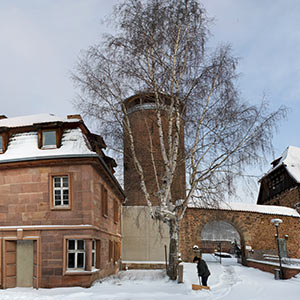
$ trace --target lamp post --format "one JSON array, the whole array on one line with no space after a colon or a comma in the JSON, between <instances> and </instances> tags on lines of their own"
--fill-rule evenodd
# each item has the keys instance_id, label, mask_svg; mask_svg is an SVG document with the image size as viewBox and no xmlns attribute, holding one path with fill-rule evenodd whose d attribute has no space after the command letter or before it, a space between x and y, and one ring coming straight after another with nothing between
<instances>
[{"instance_id":1,"label":"lamp post","mask_svg":"<svg viewBox=\"0 0 300 300\"><path fill-rule=\"evenodd\" d=\"M220 264L222 264L222 241L219 241L219 248L220 260Z\"/></svg>"},{"instance_id":2,"label":"lamp post","mask_svg":"<svg viewBox=\"0 0 300 300\"><path fill-rule=\"evenodd\" d=\"M282 279L283 279L283 273L281 259L280 247L279 240L279 229L278 231L279 223L280 225L283 221L280 219L273 219L272 218L271 223L275 225L276 231L276 235L275 235L277 243L278 253L279 260L280 270L279 278Z\"/></svg>"}]
</instances>

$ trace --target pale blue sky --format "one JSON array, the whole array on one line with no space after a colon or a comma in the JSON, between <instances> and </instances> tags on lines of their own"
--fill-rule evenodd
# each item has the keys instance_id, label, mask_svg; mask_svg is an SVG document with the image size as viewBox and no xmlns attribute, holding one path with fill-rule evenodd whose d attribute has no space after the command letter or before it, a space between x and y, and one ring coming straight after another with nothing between
<instances>
[{"instance_id":1,"label":"pale blue sky","mask_svg":"<svg viewBox=\"0 0 300 300\"><path fill-rule=\"evenodd\" d=\"M264 97L269 101L272 109L276 109L283 104L290 108L288 119L282 123L280 130L274 139L275 156L279 156L288 145L300 146L299 136L300 128L300 44L300 1L295 0L203 0L209 15L215 17L215 24L212 29L214 40L228 42L232 45L234 54L241 58L239 68L240 76L240 87L243 95L249 102L260 100Z\"/></svg>"},{"instance_id":2,"label":"pale blue sky","mask_svg":"<svg viewBox=\"0 0 300 300\"><path fill-rule=\"evenodd\" d=\"M61 116L76 113L70 101L76 96L70 77L70 72L74 66L81 49L85 49L100 40L101 34L108 30L101 23L101 19L111 12L113 6L119 0L0 0L0 87L1 113L9 117L39 113L53 113ZM290 108L288 119L284 121L274 139L275 157L279 156L288 145L300 146L298 139L300 127L300 0L203 0L202 2L207 9L208 15L215 18L211 31L214 35L212 45L220 43L230 43L236 56L241 58L238 70L241 74L239 85L243 96L250 102L258 102L264 97L269 101L272 109L276 109L283 104ZM267 171L270 165L265 165L262 170ZM269 161L274 158L270 156Z\"/></svg>"}]
</instances>

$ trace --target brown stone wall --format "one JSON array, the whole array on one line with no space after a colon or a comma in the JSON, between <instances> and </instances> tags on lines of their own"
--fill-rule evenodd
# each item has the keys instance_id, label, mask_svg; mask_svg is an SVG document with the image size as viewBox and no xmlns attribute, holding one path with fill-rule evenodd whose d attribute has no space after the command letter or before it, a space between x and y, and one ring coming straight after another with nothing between
<instances>
[{"instance_id":1,"label":"brown stone wall","mask_svg":"<svg viewBox=\"0 0 300 300\"><path fill-rule=\"evenodd\" d=\"M41 238L42 244L42 274L41 287L46 288L64 286L76 286L89 287L94 280L105 277L112 274L115 274L119 269L120 262L118 261L114 263L113 259L109 260L109 241L121 242L120 237L110 235L108 232L102 232L95 230L87 230L83 231L75 230L61 230L57 231L44 231ZM63 267L66 262L66 256L64 259L64 237L72 236L85 239L88 237L94 239L99 239L100 243L100 251L98 259L100 260L99 271L89 272L81 272L77 273L71 272L67 272Z\"/></svg>"},{"instance_id":2,"label":"brown stone wall","mask_svg":"<svg viewBox=\"0 0 300 300\"><path fill-rule=\"evenodd\" d=\"M250 267L256 268L266 272L273 273L273 275L275 271L273 270L278 269L279 269L279 265L275 266L276 265L266 264L262 262L247 260L247 266ZM300 273L300 270L291 268L282 267L283 275L283 279L289 279L295 276Z\"/></svg>"},{"instance_id":3,"label":"brown stone wall","mask_svg":"<svg viewBox=\"0 0 300 300\"><path fill-rule=\"evenodd\" d=\"M166 269L166 264L164 263L134 263L128 262L130 263L126 263L122 264L122 270L137 270L135 269L142 270L147 270L162 269Z\"/></svg>"},{"instance_id":4,"label":"brown stone wall","mask_svg":"<svg viewBox=\"0 0 300 300\"><path fill-rule=\"evenodd\" d=\"M282 193L273 198L265 204L270 205L277 205L284 206L288 207L295 208L295 204L300 202L300 199L299 188L297 187L292 188L292 189L285 191Z\"/></svg>"},{"instance_id":5,"label":"brown stone wall","mask_svg":"<svg viewBox=\"0 0 300 300\"><path fill-rule=\"evenodd\" d=\"M283 221L279 228L279 236L282 237L286 234L290 235L287 241L287 249L289 257L295 257L300 258L300 219L298 218L285 216L265 214L250 212L231 211L227 210L197 209L187 209L186 214L180 225L179 246L183 261L191 261L194 254L192 250L193 245L197 244L201 248L202 244L201 239L201 233L206 223L216 220L227 222L234 226L240 235L242 248L244 255L254 257L256 252L260 254L265 252L271 254L270 250L276 251L277 245L274 236L276 234L274 225L270 223L270 220L274 218L281 218ZM255 253L248 253L245 249L246 245L251 246Z\"/></svg>"},{"instance_id":6,"label":"brown stone wall","mask_svg":"<svg viewBox=\"0 0 300 300\"><path fill-rule=\"evenodd\" d=\"M153 205L158 205L157 198L157 186L155 176L157 173L160 184L162 179L160 174L164 174L164 164L162 158L157 124L156 115L152 110L147 110L145 111L137 111L130 113L129 117L131 123L131 127L134 137L137 157L140 161L143 168L146 185ZM141 206L146 205L145 197L140 188L140 181L138 173L136 171L129 146L128 138L125 133L124 142L124 181L125 193L127 196L128 200L124 205L137 206ZM175 200L185 198L185 165L183 157L184 151L184 132L182 127L182 132L180 138L180 146L178 162L176 173L173 183L172 190L172 198ZM155 165L156 173L154 170L150 153L152 152L156 163ZM163 127L167 128L166 118L162 117L163 121ZM152 140L152 146L150 143L150 136Z\"/></svg>"},{"instance_id":7,"label":"brown stone wall","mask_svg":"<svg viewBox=\"0 0 300 300\"><path fill-rule=\"evenodd\" d=\"M0 217L2 226L28 225L77 224L91 224L92 220L91 207L92 194L91 185L91 181L92 167L88 165L78 165L74 166L64 165L63 166L37 167L0 170ZM49 174L65 174L71 174L72 187L71 185L71 194L72 208L69 210L50 210L50 190L49 183L50 179Z\"/></svg>"},{"instance_id":8,"label":"brown stone wall","mask_svg":"<svg viewBox=\"0 0 300 300\"><path fill-rule=\"evenodd\" d=\"M101 224L105 229L113 232L120 233L120 221L117 225L112 221L113 217L113 199L117 199L120 206L121 201L95 168L91 165L60 165L62 166L37 167L0 170L0 212L1 226L32 225L70 225L89 224L98 226ZM51 210L50 205L50 174L69 174L71 179L71 209L63 210ZM100 188L103 183L108 191L108 196L109 216L105 219L101 214L101 197Z\"/></svg>"},{"instance_id":9,"label":"brown stone wall","mask_svg":"<svg viewBox=\"0 0 300 300\"><path fill-rule=\"evenodd\" d=\"M3 277L0 282L4 288L16 286L14 269L15 265L12 248L16 241L31 237L34 241L34 267L33 286L38 287L77 286L90 286L94 280L113 274L119 269L119 258L115 263L109 253L109 243L121 245L121 217L120 208L121 204L120 195L114 191L109 177L100 172L96 164L80 163L75 164L57 161L46 166L36 163L28 167L24 167L0 169L0 238L12 240L10 248L2 253L2 259L3 263L0 272ZM99 271L76 273L64 272L66 250L64 244L65 236L86 237L90 240L95 239L100 248L99 261ZM70 193L71 197L71 209L52 210L50 205L51 195L50 191L51 187L51 175L62 175L69 174L71 181ZM101 188L103 184L108 191L108 215L103 217L101 207ZM118 204L118 221L114 220L114 203L116 199ZM81 224L94 226L94 229L79 228ZM18 230L14 226L22 226L23 231ZM8 232L5 226L13 226ZM30 229L25 226L38 226ZM59 226L55 228L42 226ZM66 225L70 229L62 229Z\"/></svg>"},{"instance_id":10,"label":"brown stone wall","mask_svg":"<svg viewBox=\"0 0 300 300\"><path fill-rule=\"evenodd\" d=\"M103 180L99 174L96 169L93 169L91 173L94 179L90 182L91 186L90 188L92 193L92 202L91 200L93 218L94 222L93 225L100 226L103 230L117 234L121 234L121 204L122 206L121 200L116 193L114 193L108 184ZM101 198L102 193L101 192L101 187L103 184L108 192L108 215L103 217L101 206L102 205ZM117 204L118 216L118 220L116 223L114 220L114 204L115 200Z\"/></svg>"},{"instance_id":11,"label":"brown stone wall","mask_svg":"<svg viewBox=\"0 0 300 300\"><path fill-rule=\"evenodd\" d=\"M109 256L109 241L121 244L121 237L118 235L113 235L109 232L102 231L98 229L82 229L78 228L66 230L58 228L54 229L30 230L25 230L22 234L22 239L30 239L34 241L34 245L33 286L38 288L48 288L68 286L76 286L89 287L94 280L105 277L109 275L114 274L119 270L120 262L119 258L115 260ZM66 266L66 248L64 245L66 237L75 237L79 239L98 239L100 247L96 259L99 263L96 270L92 272L85 271L76 273L72 272L68 272L64 266ZM5 250L2 254L3 264L1 272L2 276L1 287L5 288L16 287L16 244L18 240L18 236L17 229L8 231L2 230L0 232L0 247Z\"/></svg>"},{"instance_id":12,"label":"brown stone wall","mask_svg":"<svg viewBox=\"0 0 300 300\"><path fill-rule=\"evenodd\" d=\"M216 251L220 251L219 246L220 248L220 242L218 241L212 241L202 240L201 246L202 252L209 253L213 253ZM232 253L233 248L232 247L231 242L227 241L221 241L221 251L223 252Z\"/></svg>"}]
</instances>

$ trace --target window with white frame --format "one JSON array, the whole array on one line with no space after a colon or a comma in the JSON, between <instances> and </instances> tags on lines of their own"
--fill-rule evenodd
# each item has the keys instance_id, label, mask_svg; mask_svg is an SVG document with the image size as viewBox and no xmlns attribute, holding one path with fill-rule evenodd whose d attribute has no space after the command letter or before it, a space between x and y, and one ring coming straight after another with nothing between
<instances>
[{"instance_id":1,"label":"window with white frame","mask_svg":"<svg viewBox=\"0 0 300 300\"><path fill-rule=\"evenodd\" d=\"M95 268L96 266L96 242L94 239L92 242L92 268Z\"/></svg>"},{"instance_id":2,"label":"window with white frame","mask_svg":"<svg viewBox=\"0 0 300 300\"><path fill-rule=\"evenodd\" d=\"M85 242L84 240L74 239L69 239L67 242L67 266L68 270L84 270L85 268Z\"/></svg>"},{"instance_id":3,"label":"window with white frame","mask_svg":"<svg viewBox=\"0 0 300 300\"><path fill-rule=\"evenodd\" d=\"M53 206L56 207L69 207L70 200L69 197L69 177L67 176L54 176L52 177L53 185Z\"/></svg>"}]
</instances>

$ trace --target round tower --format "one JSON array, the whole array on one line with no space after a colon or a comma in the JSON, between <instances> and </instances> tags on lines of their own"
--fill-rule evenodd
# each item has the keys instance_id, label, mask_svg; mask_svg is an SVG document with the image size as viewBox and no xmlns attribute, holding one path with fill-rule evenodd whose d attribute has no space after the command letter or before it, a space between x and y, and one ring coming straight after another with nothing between
<instances>
[{"instance_id":1,"label":"round tower","mask_svg":"<svg viewBox=\"0 0 300 300\"><path fill-rule=\"evenodd\" d=\"M162 157L157 120L156 107L154 95L150 93L141 93L133 96L125 100L124 104L127 110L128 117L130 121L133 138L135 143L136 155L142 166L144 173L145 181L151 200L153 206L159 205L157 196L158 188L157 181L161 184L163 173L164 175L164 165ZM140 186L140 179L135 167L130 148L130 143L125 129L124 132L124 187L127 200L125 205L130 206L146 206L146 200ZM175 175L171 191L173 201L185 198L185 191L186 187L185 176L185 165L183 157L184 151L184 127L181 123L180 141L177 164ZM164 130L168 130L168 122L167 115L162 113L162 125ZM155 164L152 163L154 158ZM168 101L166 96L166 102Z\"/></svg>"},{"instance_id":2,"label":"round tower","mask_svg":"<svg viewBox=\"0 0 300 300\"><path fill-rule=\"evenodd\" d=\"M131 152L128 132L124 127L124 188L127 200L122 209L122 259L125 261L165 261L165 247L170 243L168 226L160 221L153 220L150 216L149 208L147 206L144 194L141 189L140 184L140 178L136 170ZM126 108L135 145L136 155L142 166L147 190L150 195L150 199L153 206L159 205L157 194L158 190L158 186L157 182L161 185L164 172L164 166L160 146L156 112L156 106L153 94L147 93L143 93L128 98L124 102ZM184 199L186 190L185 180L184 147L184 129L181 125L180 142L180 147L178 155L178 162L171 190L172 200ZM168 119L166 114L162 113L162 126L164 130L167 130ZM153 159L156 163L153 165Z\"/></svg>"}]
</instances>

